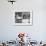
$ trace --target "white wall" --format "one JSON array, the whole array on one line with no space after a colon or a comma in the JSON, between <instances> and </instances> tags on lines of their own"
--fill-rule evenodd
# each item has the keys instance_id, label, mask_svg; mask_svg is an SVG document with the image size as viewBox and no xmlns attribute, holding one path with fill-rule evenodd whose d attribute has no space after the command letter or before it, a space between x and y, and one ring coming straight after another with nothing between
<instances>
[{"instance_id":1,"label":"white wall","mask_svg":"<svg viewBox=\"0 0 46 46\"><path fill-rule=\"evenodd\" d=\"M6 1L8 0L0 0L0 40L8 40L15 39L17 36L18 32L25 32L31 34L31 37L32 39L40 41L41 40L46 40L46 0L17 0L16 3L13 4L13 5L9 2ZM15 11L24 10L29 10L29 12L32 8L33 12L33 25L31 26L15 26L14 21L14 19Z\"/></svg>"}]
</instances>

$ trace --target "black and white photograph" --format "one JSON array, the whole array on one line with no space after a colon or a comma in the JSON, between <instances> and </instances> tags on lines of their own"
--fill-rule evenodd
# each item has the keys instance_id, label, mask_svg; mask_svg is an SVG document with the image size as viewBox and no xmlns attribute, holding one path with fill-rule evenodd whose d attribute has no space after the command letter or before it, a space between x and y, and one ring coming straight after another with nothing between
<instances>
[{"instance_id":1,"label":"black and white photograph","mask_svg":"<svg viewBox=\"0 0 46 46\"><path fill-rule=\"evenodd\" d=\"M25 12L15 12L15 24L18 25L32 25L32 12L27 12L29 11Z\"/></svg>"}]
</instances>

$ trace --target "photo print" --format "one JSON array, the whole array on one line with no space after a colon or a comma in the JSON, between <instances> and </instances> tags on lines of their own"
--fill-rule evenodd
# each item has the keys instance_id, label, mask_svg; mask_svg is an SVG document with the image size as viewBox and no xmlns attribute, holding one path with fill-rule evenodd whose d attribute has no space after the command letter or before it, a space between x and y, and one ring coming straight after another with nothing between
<instances>
[{"instance_id":1,"label":"photo print","mask_svg":"<svg viewBox=\"0 0 46 46\"><path fill-rule=\"evenodd\" d=\"M32 12L26 12L28 11L24 12L15 12L15 24L18 25L32 25Z\"/></svg>"}]
</instances>

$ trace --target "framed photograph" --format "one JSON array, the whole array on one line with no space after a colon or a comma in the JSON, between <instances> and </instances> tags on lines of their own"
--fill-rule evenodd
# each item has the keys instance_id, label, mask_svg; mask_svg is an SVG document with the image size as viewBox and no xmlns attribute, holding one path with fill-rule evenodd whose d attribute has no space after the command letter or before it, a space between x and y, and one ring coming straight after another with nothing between
<instances>
[{"instance_id":1,"label":"framed photograph","mask_svg":"<svg viewBox=\"0 0 46 46\"><path fill-rule=\"evenodd\" d=\"M18 11L20 12L15 12L15 25L22 26L28 26L32 25L33 19L32 21L33 16L32 15L32 10L31 12L27 11Z\"/></svg>"}]
</instances>

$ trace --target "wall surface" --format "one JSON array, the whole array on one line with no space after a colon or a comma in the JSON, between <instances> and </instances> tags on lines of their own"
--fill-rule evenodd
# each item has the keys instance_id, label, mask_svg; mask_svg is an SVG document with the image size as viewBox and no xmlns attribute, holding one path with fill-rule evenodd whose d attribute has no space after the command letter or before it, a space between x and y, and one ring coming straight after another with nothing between
<instances>
[{"instance_id":1,"label":"wall surface","mask_svg":"<svg viewBox=\"0 0 46 46\"><path fill-rule=\"evenodd\" d=\"M25 32L30 34L32 39L35 40L39 41L42 40L44 40L42 41L46 40L46 0L17 0L16 3L13 4L13 5L9 2L6 0L0 0L0 40L15 40L15 39L17 36L18 32ZM23 10L30 10L28 11L32 10L33 12L33 25L31 26L15 26L14 20L15 12L16 11L21 11L21 10L25 11Z\"/></svg>"}]
</instances>

